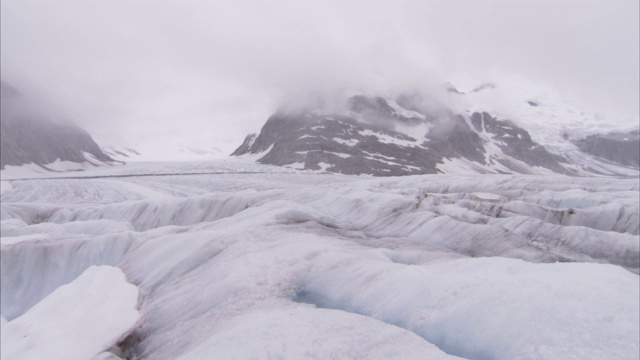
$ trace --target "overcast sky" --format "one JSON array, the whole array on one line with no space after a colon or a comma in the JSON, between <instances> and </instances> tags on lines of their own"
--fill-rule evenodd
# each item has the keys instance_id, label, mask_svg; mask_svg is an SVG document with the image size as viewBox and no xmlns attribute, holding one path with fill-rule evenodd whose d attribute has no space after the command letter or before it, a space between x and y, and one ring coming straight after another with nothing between
<instances>
[{"instance_id":1,"label":"overcast sky","mask_svg":"<svg viewBox=\"0 0 640 360\"><path fill-rule=\"evenodd\" d=\"M2 0L1 19L2 79L22 89L41 94L68 116L82 123L99 138L145 148L164 146L168 148L217 146L228 153L241 143L246 133L258 131L268 116L285 100L309 91L364 90L373 93L434 86L453 79L494 80L505 74L519 74L576 97L596 108L638 120L639 76L639 12L637 0L565 1L526 0L414 1L292 1L180 1L104 0L50 1Z\"/></svg>"}]
</instances>

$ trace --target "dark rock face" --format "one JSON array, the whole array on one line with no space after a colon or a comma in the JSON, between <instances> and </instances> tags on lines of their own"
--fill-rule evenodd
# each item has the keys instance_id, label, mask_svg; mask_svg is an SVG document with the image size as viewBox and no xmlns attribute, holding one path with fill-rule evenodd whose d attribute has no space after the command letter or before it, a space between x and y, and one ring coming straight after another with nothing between
<instances>
[{"instance_id":1,"label":"dark rock face","mask_svg":"<svg viewBox=\"0 0 640 360\"><path fill-rule=\"evenodd\" d=\"M241 146L236 149L231 155L236 156L244 154L249 152L257 136L257 134L251 134L247 135Z\"/></svg>"},{"instance_id":2,"label":"dark rock face","mask_svg":"<svg viewBox=\"0 0 640 360\"><path fill-rule=\"evenodd\" d=\"M7 165L20 165L31 163L42 165L51 163L59 159L64 161L83 162L87 160L83 153L91 154L95 159L105 162L113 161L108 155L104 154L88 133L77 126L50 122L26 108L28 101L14 88L2 82L2 104L0 120L0 141L0 167L3 168Z\"/></svg>"},{"instance_id":3,"label":"dark rock face","mask_svg":"<svg viewBox=\"0 0 640 360\"><path fill-rule=\"evenodd\" d=\"M407 124L419 124L422 118L415 116L407 116L399 113L390 106L386 99L379 97L370 97L361 95L357 95L348 99L348 107L353 114L366 119L370 123L375 124L381 127L393 129L394 122L399 122Z\"/></svg>"},{"instance_id":4,"label":"dark rock face","mask_svg":"<svg viewBox=\"0 0 640 360\"><path fill-rule=\"evenodd\" d=\"M498 120L485 113L474 113L468 121L463 116L445 112L436 114L425 112L419 113L412 109L399 109L402 100L393 105L381 97L354 96L348 100L349 114L326 114L310 111L295 113L278 112L269 118L258 135L250 134L232 155L263 154L257 162L281 166L294 164L305 169L318 170L348 174L366 174L381 176L442 173L438 166L449 160L458 160L471 167L477 172L500 172L529 173L532 167L543 167L559 173L567 173L560 163L564 160L547 152L545 148L532 141L528 133L511 122ZM500 150L491 154L487 151L488 141Z\"/></svg>"},{"instance_id":5,"label":"dark rock face","mask_svg":"<svg viewBox=\"0 0 640 360\"><path fill-rule=\"evenodd\" d=\"M449 117L444 120L440 119L435 121L435 127L436 131L431 131L425 136L430 140L429 143L433 149L439 150L444 158L454 158L456 157L465 158L485 165L485 151L480 136L469 127L461 115ZM446 129L443 131L438 131L438 129Z\"/></svg>"},{"instance_id":6,"label":"dark rock face","mask_svg":"<svg viewBox=\"0 0 640 360\"><path fill-rule=\"evenodd\" d=\"M615 133L593 135L583 139L573 141L581 150L585 152L614 163L620 164L637 169L640 168L640 135L638 130L625 133L613 132Z\"/></svg>"},{"instance_id":7,"label":"dark rock face","mask_svg":"<svg viewBox=\"0 0 640 360\"><path fill-rule=\"evenodd\" d=\"M491 134L495 144L507 155L513 158L521 161L531 166L537 166L547 168L559 173L564 173L567 171L559 164L565 161L561 157L551 154L542 146L532 141L528 132L509 121L501 121L492 117L487 112L482 113L473 113L471 117L471 121L476 131L481 132L485 132Z\"/></svg>"},{"instance_id":8,"label":"dark rock face","mask_svg":"<svg viewBox=\"0 0 640 360\"><path fill-rule=\"evenodd\" d=\"M422 168L434 169L438 159L431 156L425 148L418 145L406 147L381 141L378 137L386 137L412 143L418 141L402 133L384 129L375 125L361 123L353 118L341 115L325 116L308 113L295 115L277 113L269 118L257 137L249 135L244 142L232 155L241 155L247 153L260 153L269 150L258 162L275 165L286 165L303 162L306 169L321 169L321 164L328 164L327 171L350 174L393 175L405 175L415 173L427 173L427 171L415 172Z\"/></svg>"},{"instance_id":9,"label":"dark rock face","mask_svg":"<svg viewBox=\"0 0 640 360\"><path fill-rule=\"evenodd\" d=\"M138 151L132 148L124 146L102 145L100 148L102 152L116 161L120 161L132 159L136 157L142 155Z\"/></svg>"}]
</instances>

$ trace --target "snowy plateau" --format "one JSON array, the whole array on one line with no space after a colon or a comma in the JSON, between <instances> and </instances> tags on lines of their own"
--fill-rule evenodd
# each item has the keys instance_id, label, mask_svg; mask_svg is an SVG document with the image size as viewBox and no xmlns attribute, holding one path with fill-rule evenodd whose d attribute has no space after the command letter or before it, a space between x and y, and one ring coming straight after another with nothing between
<instances>
[{"instance_id":1,"label":"snowy plateau","mask_svg":"<svg viewBox=\"0 0 640 360\"><path fill-rule=\"evenodd\" d=\"M1 173L1 268L2 359L459 359L638 359L640 351L639 214L639 178L573 177L558 175L421 175L379 178L305 171L258 164L240 158L215 161L138 163L73 172L43 173L13 173L11 167Z\"/></svg>"}]
</instances>

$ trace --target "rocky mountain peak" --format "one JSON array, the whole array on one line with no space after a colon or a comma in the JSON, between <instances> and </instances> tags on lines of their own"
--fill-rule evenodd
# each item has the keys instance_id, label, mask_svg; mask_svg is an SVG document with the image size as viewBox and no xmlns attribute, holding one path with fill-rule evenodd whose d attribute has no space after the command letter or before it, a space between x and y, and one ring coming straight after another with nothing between
<instances>
[{"instance_id":1,"label":"rocky mountain peak","mask_svg":"<svg viewBox=\"0 0 640 360\"><path fill-rule=\"evenodd\" d=\"M395 100L378 96L357 95L347 98L348 110L342 113L328 113L321 111L309 111L294 113L277 112L269 118L258 135L249 135L232 155L239 156L250 154L257 157L260 163L314 170L322 170L347 174L366 174L380 176L443 173L458 171L477 173L557 173L568 174L573 171L563 165L565 160L561 157L550 153L541 145L533 141L528 132L511 121L501 120L485 112L475 112L468 116L437 108L432 111L416 105L419 101L406 95Z\"/></svg>"}]
</instances>

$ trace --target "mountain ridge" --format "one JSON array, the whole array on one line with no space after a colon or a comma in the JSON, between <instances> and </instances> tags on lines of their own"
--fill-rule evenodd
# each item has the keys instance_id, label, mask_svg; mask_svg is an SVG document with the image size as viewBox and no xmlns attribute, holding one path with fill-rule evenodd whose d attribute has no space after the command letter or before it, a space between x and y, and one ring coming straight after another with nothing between
<instances>
[{"instance_id":1,"label":"mountain ridge","mask_svg":"<svg viewBox=\"0 0 640 360\"><path fill-rule=\"evenodd\" d=\"M70 123L63 123L51 121L51 117L44 111L33 111L37 106L32 99L20 93L18 89L2 81L0 124L1 128L1 145L0 168L4 169L7 166L19 166L29 164L35 164L47 170L55 170L55 166L46 166L58 162L69 162L83 164L98 165L115 161L100 148L86 131L78 126Z\"/></svg>"},{"instance_id":2,"label":"mountain ridge","mask_svg":"<svg viewBox=\"0 0 640 360\"><path fill-rule=\"evenodd\" d=\"M601 146L587 146L578 140L566 139L568 146L572 146L581 152L580 157L571 157L548 148L534 140L529 132L514 121L499 118L487 111L478 111L458 113L444 106L426 107L413 97L403 95L394 100L378 96L354 95L345 99L345 110L337 111L311 107L296 111L278 111L269 117L259 133L247 136L243 142L231 155L256 157L258 163L347 174L383 176L447 173L501 173L524 174L603 175L638 175L638 166L633 154L638 145L633 141L628 141L620 147L626 153L621 157L603 156ZM494 91L495 85L491 84L473 92ZM529 100L529 107L543 106L533 100ZM602 135L600 141L611 140L611 136ZM466 96L461 91L454 96Z\"/></svg>"}]
</instances>

